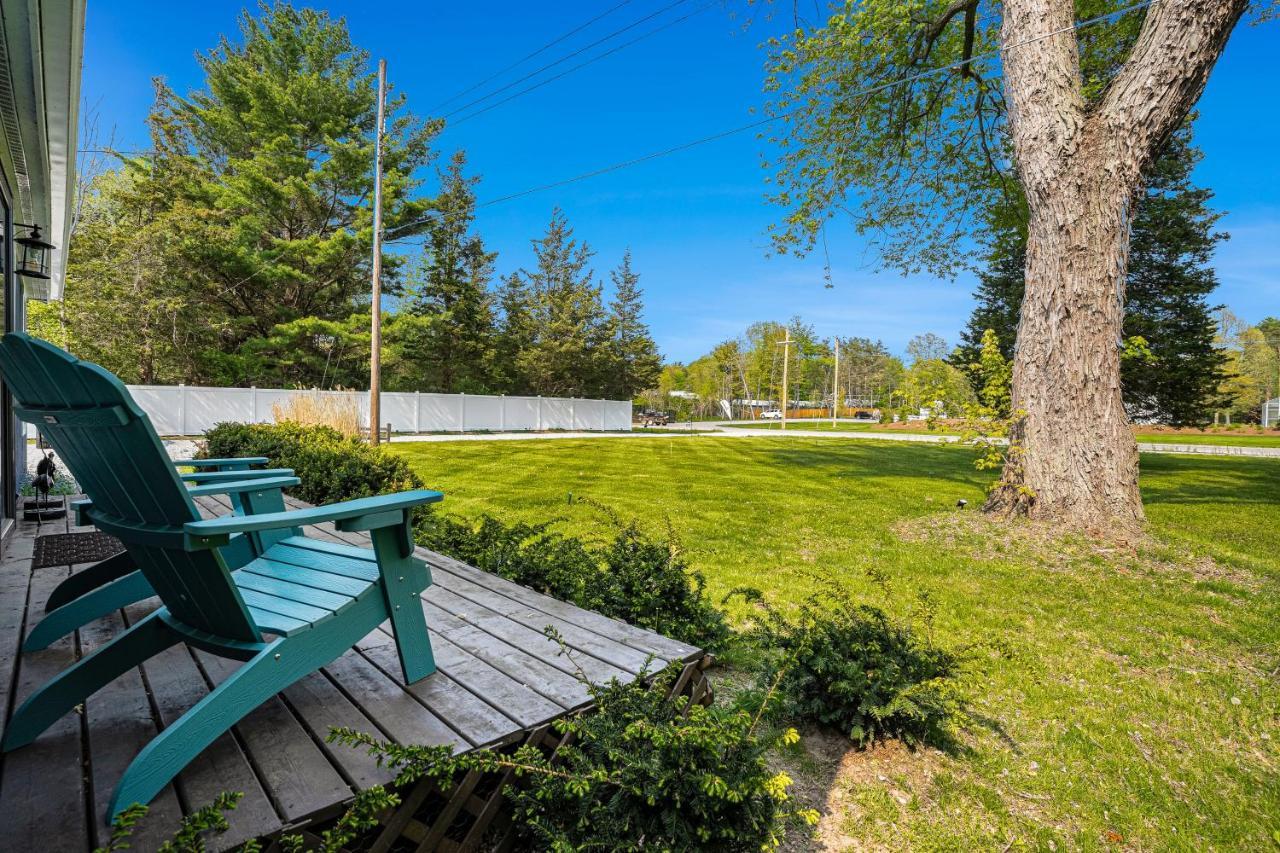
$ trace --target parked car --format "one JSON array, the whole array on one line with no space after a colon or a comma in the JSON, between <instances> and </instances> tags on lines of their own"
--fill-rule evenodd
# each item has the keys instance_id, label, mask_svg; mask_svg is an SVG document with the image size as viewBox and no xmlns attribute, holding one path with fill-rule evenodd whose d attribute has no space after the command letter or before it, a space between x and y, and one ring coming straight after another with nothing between
<instances>
[{"instance_id":1,"label":"parked car","mask_svg":"<svg viewBox=\"0 0 1280 853\"><path fill-rule=\"evenodd\" d=\"M863 410L860 410L855 413L854 418L856 420L874 420L878 418L873 412Z\"/></svg>"},{"instance_id":2,"label":"parked car","mask_svg":"<svg viewBox=\"0 0 1280 853\"><path fill-rule=\"evenodd\" d=\"M774 420L781 420L783 416L781 410L771 410L762 413L760 416L761 419Z\"/></svg>"}]
</instances>

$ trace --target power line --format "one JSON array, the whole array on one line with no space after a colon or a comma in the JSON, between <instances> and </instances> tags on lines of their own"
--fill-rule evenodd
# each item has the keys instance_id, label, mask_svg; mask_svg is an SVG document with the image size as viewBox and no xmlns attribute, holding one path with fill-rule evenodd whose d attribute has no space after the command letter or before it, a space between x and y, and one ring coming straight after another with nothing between
<instances>
[{"instance_id":1,"label":"power line","mask_svg":"<svg viewBox=\"0 0 1280 853\"><path fill-rule=\"evenodd\" d=\"M661 150L552 182L489 200L475 206L479 209L514 200L529 195L568 185L674 154L767 125L791 117L802 110L797 109L758 120ZM1087 19L1014 44L901 78L856 91L846 96L851 98L874 94L887 89L914 82L976 62L998 57L1002 50L1011 50L1115 18L1136 10L1158 4L1161 0L1142 0L1129 6ZM430 218L404 224L401 229L414 227L429 222ZM441 215L446 220L453 217Z\"/></svg>"},{"instance_id":2,"label":"power line","mask_svg":"<svg viewBox=\"0 0 1280 853\"><path fill-rule=\"evenodd\" d=\"M445 118L464 111L516 86L534 77L616 37L688 1L689 0L673 0L675 1L621 28L610 33L583 47L569 53L507 84L444 114Z\"/></svg>"},{"instance_id":3,"label":"power line","mask_svg":"<svg viewBox=\"0 0 1280 853\"><path fill-rule=\"evenodd\" d=\"M433 113L442 109L462 97L480 88L542 53L587 28L611 14L629 4L632 0L624 0L593 18L547 43L518 60L508 65L475 84L457 93L431 110Z\"/></svg>"},{"instance_id":4,"label":"power line","mask_svg":"<svg viewBox=\"0 0 1280 853\"><path fill-rule=\"evenodd\" d=\"M456 126L564 77L676 25L681 23L717 5L719 0L713 1L641 35L555 75L516 92L494 103L452 121L449 125Z\"/></svg>"}]
</instances>

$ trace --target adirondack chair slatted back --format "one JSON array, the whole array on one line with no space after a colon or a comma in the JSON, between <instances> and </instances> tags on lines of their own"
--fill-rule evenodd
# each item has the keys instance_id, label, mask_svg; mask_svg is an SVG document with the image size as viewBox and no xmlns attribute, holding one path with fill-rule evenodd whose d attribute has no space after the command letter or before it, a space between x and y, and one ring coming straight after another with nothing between
<instances>
[{"instance_id":1,"label":"adirondack chair slatted back","mask_svg":"<svg viewBox=\"0 0 1280 853\"><path fill-rule=\"evenodd\" d=\"M175 542L185 523L201 518L149 420L117 377L95 364L78 360L48 343L20 333L8 333L0 341L0 371L14 396L20 418L35 423L98 510L123 528L114 530L171 613L193 628L230 639L253 641L262 639L221 556L214 550L186 551Z\"/></svg>"}]
</instances>

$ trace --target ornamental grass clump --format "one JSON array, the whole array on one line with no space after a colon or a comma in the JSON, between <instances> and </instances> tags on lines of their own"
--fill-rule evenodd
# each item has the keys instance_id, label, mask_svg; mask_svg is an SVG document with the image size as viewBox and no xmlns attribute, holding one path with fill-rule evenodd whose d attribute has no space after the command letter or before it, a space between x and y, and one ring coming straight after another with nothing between
<instances>
[{"instance_id":1,"label":"ornamental grass clump","mask_svg":"<svg viewBox=\"0 0 1280 853\"><path fill-rule=\"evenodd\" d=\"M834 727L860 746L885 738L899 738L911 747L923 744L949 746L954 724L963 711L957 686L961 657L934 645L930 636L934 605L928 595L922 595L913 620L893 618L877 607L855 601L845 586L829 579L819 579L820 589L789 613L765 601L758 591L745 589L730 593L754 602L758 608L746 635L762 649L761 686L778 683L777 712L790 720Z\"/></svg>"}]
</instances>

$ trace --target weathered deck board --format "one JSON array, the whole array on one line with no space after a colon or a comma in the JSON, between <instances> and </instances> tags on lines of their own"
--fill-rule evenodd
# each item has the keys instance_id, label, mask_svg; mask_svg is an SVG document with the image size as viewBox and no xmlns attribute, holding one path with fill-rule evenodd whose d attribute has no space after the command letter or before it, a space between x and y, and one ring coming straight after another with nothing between
<instances>
[{"instance_id":1,"label":"weathered deck board","mask_svg":"<svg viewBox=\"0 0 1280 853\"><path fill-rule=\"evenodd\" d=\"M404 743L447 744L459 750L519 740L540 726L590 702L581 674L594 681L629 678L669 661L698 659L697 648L553 599L433 552L417 550L432 566L434 582L422 598L439 670L434 676L405 687L389 623L368 636L351 651L258 708L207 748L152 805L153 813L140 825L134 849L148 850L171 831L179 816L206 804L222 791L244 791L240 806L229 816L231 831L209 842L215 851L316 818L338 813L357 790L389 780L392 774L363 751L325 742L331 727L346 726ZM69 714L32 745L0 758L0 818L6 823L5 845L18 849L88 850L108 832L101 815L121 772L155 732L174 721L239 664L176 646L112 683L86 702L85 715ZM40 618L49 591L75 567L30 571L34 526L23 526L7 543L0 574L0 714L6 723L16 703L62 669L150 612L159 603L151 599L89 626L41 653L20 655L20 640ZM306 530L311 537L368 548L368 537L322 525ZM229 512L226 499L200 498L202 515ZM565 648L543 634L548 625L561 634Z\"/></svg>"}]
</instances>

